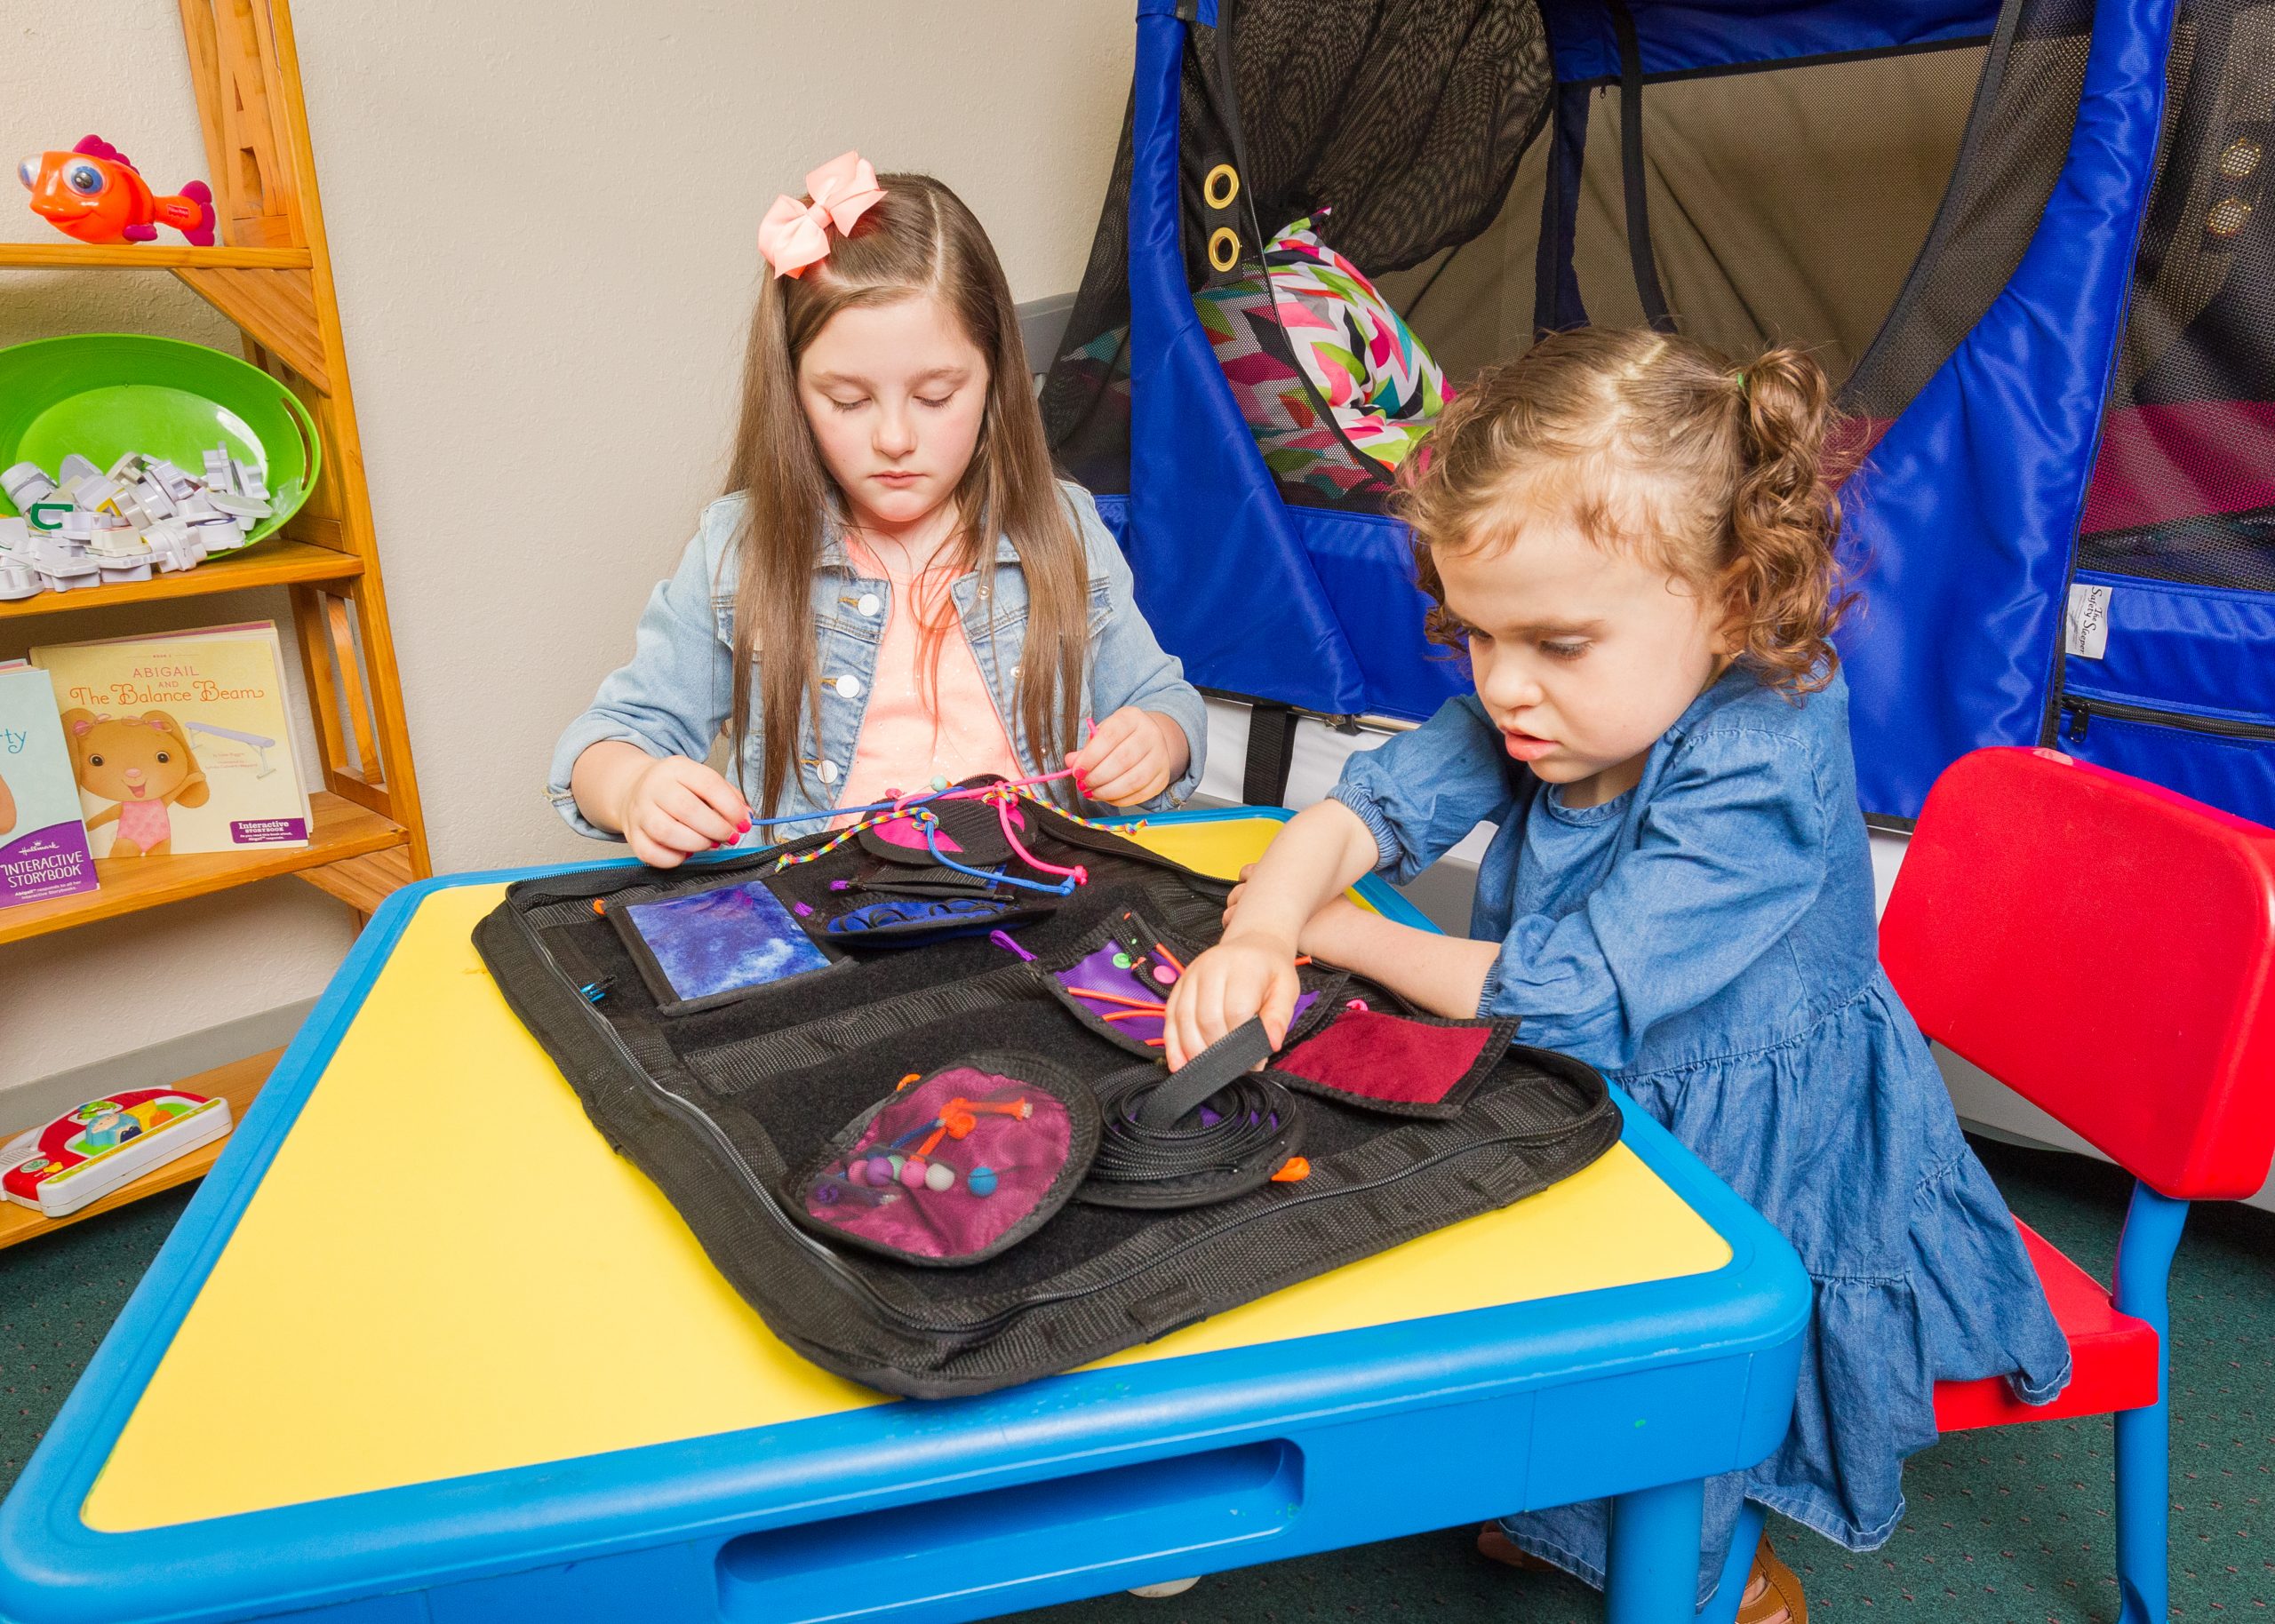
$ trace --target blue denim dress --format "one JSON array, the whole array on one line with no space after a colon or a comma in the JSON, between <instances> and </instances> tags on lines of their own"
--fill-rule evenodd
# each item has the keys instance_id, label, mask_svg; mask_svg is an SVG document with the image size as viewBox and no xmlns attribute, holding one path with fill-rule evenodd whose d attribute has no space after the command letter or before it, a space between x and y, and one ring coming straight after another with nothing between
<instances>
[{"instance_id":1,"label":"blue denim dress","mask_svg":"<svg viewBox=\"0 0 2275 1624\"><path fill-rule=\"evenodd\" d=\"M1709 688L1652 748L1638 787L1608 804L1576 809L1515 762L1473 695L1450 701L1425 725L1349 761L1334 794L1375 833L1384 872L1409 880L1482 821L1500 825L1481 865L1472 935L1504 944L1486 983L1480 1012L1521 1017L1523 1041L1574 1055L1602 1070L1790 1238L1815 1283L1815 1303L1790 1434L1765 1463L1709 1483L1701 1599L1717 1574L1744 1494L1857 1551L1881 1546L1902 1518L1901 1460L1934 1442L1933 1383L2007 1374L2023 1398L2043 1403L2069 1380L2069 1356L2004 1203L1964 1140L1925 1040L1877 963L1873 891L1840 681L1795 703L1736 668ZM1521 1547L1601 1586L1608 1523L1600 1502L1515 1517L1506 1525Z\"/></svg>"}]
</instances>

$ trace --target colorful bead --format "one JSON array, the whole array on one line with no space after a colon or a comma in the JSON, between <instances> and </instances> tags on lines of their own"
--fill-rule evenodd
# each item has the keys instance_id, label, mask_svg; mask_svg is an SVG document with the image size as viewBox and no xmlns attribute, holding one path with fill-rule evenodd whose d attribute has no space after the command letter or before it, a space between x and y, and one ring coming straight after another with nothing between
<instances>
[{"instance_id":1,"label":"colorful bead","mask_svg":"<svg viewBox=\"0 0 2275 1624\"><path fill-rule=\"evenodd\" d=\"M1115 967L1125 969L1131 967L1132 959L1127 952L1115 952L1112 961Z\"/></svg>"},{"instance_id":2,"label":"colorful bead","mask_svg":"<svg viewBox=\"0 0 2275 1624\"><path fill-rule=\"evenodd\" d=\"M936 775L930 781L930 787L935 792L946 792L949 786L949 781L943 776Z\"/></svg>"},{"instance_id":3,"label":"colorful bead","mask_svg":"<svg viewBox=\"0 0 2275 1624\"><path fill-rule=\"evenodd\" d=\"M911 1190L924 1188L927 1182L928 1164L922 1158L910 1158L898 1168L898 1175L900 1184Z\"/></svg>"},{"instance_id":4,"label":"colorful bead","mask_svg":"<svg viewBox=\"0 0 2275 1624\"><path fill-rule=\"evenodd\" d=\"M926 1187L933 1192L944 1192L953 1188L955 1181L955 1172L947 1166L935 1162L930 1165L926 1171L923 1181Z\"/></svg>"},{"instance_id":5,"label":"colorful bead","mask_svg":"<svg viewBox=\"0 0 2275 1624\"><path fill-rule=\"evenodd\" d=\"M1167 985L1173 983L1177 978L1177 974L1172 967L1166 965L1155 965L1151 972L1153 977L1159 984Z\"/></svg>"},{"instance_id":6,"label":"colorful bead","mask_svg":"<svg viewBox=\"0 0 2275 1624\"><path fill-rule=\"evenodd\" d=\"M974 1166L967 1176L967 1189L975 1196L983 1198L992 1195L997 1187L997 1175L994 1169L984 1166Z\"/></svg>"}]
</instances>

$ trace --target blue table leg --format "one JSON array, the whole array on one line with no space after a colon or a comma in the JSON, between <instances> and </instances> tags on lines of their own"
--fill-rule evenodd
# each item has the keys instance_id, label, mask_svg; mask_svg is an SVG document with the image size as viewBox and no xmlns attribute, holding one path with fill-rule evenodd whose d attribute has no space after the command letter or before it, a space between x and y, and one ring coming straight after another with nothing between
<instances>
[{"instance_id":1,"label":"blue table leg","mask_svg":"<svg viewBox=\"0 0 2275 1624\"><path fill-rule=\"evenodd\" d=\"M1733 1624L1751 1575L1753 1556L1760 1539L1767 1514L1760 1504L1750 1500L1743 1501L1725 1563L1712 1601L1698 1612L1699 1624Z\"/></svg>"},{"instance_id":2,"label":"blue table leg","mask_svg":"<svg viewBox=\"0 0 2275 1624\"><path fill-rule=\"evenodd\" d=\"M1618 1495L1612 1502L1607 1580L1607 1624L1663 1624L1692 1617L1696 1604L1702 1532L1703 1481L1691 1480Z\"/></svg>"}]
</instances>

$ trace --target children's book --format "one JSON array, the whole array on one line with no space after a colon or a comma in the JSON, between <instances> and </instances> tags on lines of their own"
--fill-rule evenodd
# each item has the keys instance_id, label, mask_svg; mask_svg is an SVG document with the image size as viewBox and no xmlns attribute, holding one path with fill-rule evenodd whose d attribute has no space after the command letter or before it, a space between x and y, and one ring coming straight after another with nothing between
<instances>
[{"instance_id":1,"label":"children's book","mask_svg":"<svg viewBox=\"0 0 2275 1624\"><path fill-rule=\"evenodd\" d=\"M100 859L307 845L312 814L292 748L280 641L272 623L258 622L180 633L33 649L30 659L50 674L93 852Z\"/></svg>"},{"instance_id":2,"label":"children's book","mask_svg":"<svg viewBox=\"0 0 2275 1624\"><path fill-rule=\"evenodd\" d=\"M98 882L69 758L48 674L22 663L0 665L0 908L94 889Z\"/></svg>"}]
</instances>

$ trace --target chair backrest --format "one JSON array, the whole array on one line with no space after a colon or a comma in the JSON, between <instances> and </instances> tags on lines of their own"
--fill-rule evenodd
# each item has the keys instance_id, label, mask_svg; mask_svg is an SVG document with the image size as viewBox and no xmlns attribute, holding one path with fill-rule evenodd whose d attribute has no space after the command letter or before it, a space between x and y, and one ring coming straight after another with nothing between
<instances>
[{"instance_id":1,"label":"chair backrest","mask_svg":"<svg viewBox=\"0 0 2275 1624\"><path fill-rule=\"evenodd\" d=\"M1994 748L1967 754L1942 774L1927 800L1882 920L1880 946L1889 977L1925 1031L2038 1105L2159 1191L2179 1198L2243 1198L2262 1186L2275 1149L2275 832L2140 781L2045 750Z\"/></svg>"}]
</instances>

